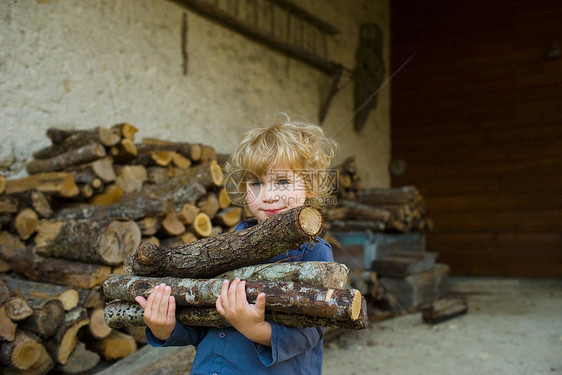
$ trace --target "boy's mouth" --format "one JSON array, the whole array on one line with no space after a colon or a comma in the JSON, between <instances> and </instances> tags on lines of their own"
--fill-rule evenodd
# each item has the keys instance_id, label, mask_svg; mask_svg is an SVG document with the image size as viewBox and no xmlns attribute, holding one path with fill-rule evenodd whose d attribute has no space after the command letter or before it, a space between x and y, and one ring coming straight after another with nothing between
<instances>
[{"instance_id":1,"label":"boy's mouth","mask_svg":"<svg viewBox=\"0 0 562 375\"><path fill-rule=\"evenodd\" d=\"M274 215L282 211L282 209L265 209L267 210L262 210L268 215Z\"/></svg>"}]
</instances>

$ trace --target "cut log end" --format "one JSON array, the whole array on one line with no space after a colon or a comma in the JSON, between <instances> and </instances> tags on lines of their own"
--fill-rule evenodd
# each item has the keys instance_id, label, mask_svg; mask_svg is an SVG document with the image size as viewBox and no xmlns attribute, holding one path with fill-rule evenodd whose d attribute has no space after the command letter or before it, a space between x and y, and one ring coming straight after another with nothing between
<instances>
[{"instance_id":1,"label":"cut log end","mask_svg":"<svg viewBox=\"0 0 562 375\"><path fill-rule=\"evenodd\" d=\"M125 260L140 243L141 239L141 232L137 224L132 221L113 221L107 228L100 241L100 256L106 264L113 265L121 265Z\"/></svg>"},{"instance_id":2,"label":"cut log end","mask_svg":"<svg viewBox=\"0 0 562 375\"><path fill-rule=\"evenodd\" d=\"M299 211L298 216L298 221L303 232L311 236L317 235L321 231L323 221L321 213L313 207L305 207Z\"/></svg>"},{"instance_id":3,"label":"cut log end","mask_svg":"<svg viewBox=\"0 0 562 375\"><path fill-rule=\"evenodd\" d=\"M360 317L361 313L362 303L362 298L361 294L358 290L354 290L354 295L353 300L351 306L351 318L352 320L356 320Z\"/></svg>"},{"instance_id":4,"label":"cut log end","mask_svg":"<svg viewBox=\"0 0 562 375\"><path fill-rule=\"evenodd\" d=\"M199 236L204 237L209 237L212 233L212 223L210 217L206 214L202 212L200 212L200 213L196 215L193 225L193 229Z\"/></svg>"},{"instance_id":5,"label":"cut log end","mask_svg":"<svg viewBox=\"0 0 562 375\"><path fill-rule=\"evenodd\" d=\"M25 370L29 368L36 363L39 359L41 353L42 345L37 341L31 337L25 334L20 333L16 338L14 342L14 348L10 356L9 360L11 365L16 368L21 370Z\"/></svg>"},{"instance_id":6,"label":"cut log end","mask_svg":"<svg viewBox=\"0 0 562 375\"><path fill-rule=\"evenodd\" d=\"M221 166L214 160L210 162L210 170L213 183L217 186L221 186L224 181L224 177Z\"/></svg>"}]
</instances>

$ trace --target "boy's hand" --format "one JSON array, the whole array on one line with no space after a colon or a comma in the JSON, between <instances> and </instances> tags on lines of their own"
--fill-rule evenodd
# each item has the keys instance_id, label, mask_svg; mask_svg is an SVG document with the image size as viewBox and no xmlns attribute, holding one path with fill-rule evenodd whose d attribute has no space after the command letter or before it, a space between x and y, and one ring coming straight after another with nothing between
<instances>
[{"instance_id":1,"label":"boy's hand","mask_svg":"<svg viewBox=\"0 0 562 375\"><path fill-rule=\"evenodd\" d=\"M248 303L245 288L246 282L237 278L230 283L227 279L222 284L221 295L217 298L216 305L217 311L223 316L240 332L249 339L257 343L269 346L271 345L271 327L269 323L265 321L265 294L261 292L258 296L255 304Z\"/></svg>"},{"instance_id":2,"label":"boy's hand","mask_svg":"<svg viewBox=\"0 0 562 375\"><path fill-rule=\"evenodd\" d=\"M176 308L175 298L171 294L171 287L164 284L156 285L147 300L139 295L135 299L144 310L143 318L146 324L155 336L161 340L167 340L175 328L176 322L175 314Z\"/></svg>"}]
</instances>

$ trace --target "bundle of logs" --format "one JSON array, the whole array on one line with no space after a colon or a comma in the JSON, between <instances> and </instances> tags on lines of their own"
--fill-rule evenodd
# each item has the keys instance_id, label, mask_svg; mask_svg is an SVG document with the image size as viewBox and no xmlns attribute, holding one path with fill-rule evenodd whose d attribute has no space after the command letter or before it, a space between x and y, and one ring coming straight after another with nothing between
<instances>
[{"instance_id":1,"label":"bundle of logs","mask_svg":"<svg viewBox=\"0 0 562 375\"><path fill-rule=\"evenodd\" d=\"M421 231L431 229L432 224L427 215L425 204L422 196L416 188L412 186L386 189L363 189L358 175L354 157L349 157L341 164L333 168L338 172L338 178L334 182L333 192L337 198L337 203L326 210L326 227L341 230L364 230L368 229L379 232L399 232L404 233L414 231Z\"/></svg>"},{"instance_id":2,"label":"bundle of logs","mask_svg":"<svg viewBox=\"0 0 562 375\"><path fill-rule=\"evenodd\" d=\"M249 302L254 302L260 292L266 292L266 319L291 327L305 327L316 326L364 329L368 321L365 301L358 290L345 288L347 277L347 266L333 262L284 262L269 264L262 264L274 256L299 247L306 242L313 241L322 228L322 215L312 207L303 206L281 213L251 228L204 239L188 244L171 247L158 246L148 242L141 244L126 261L124 274L109 275L103 286L105 297L110 300L105 309L105 321L110 327L117 328L143 325L142 310L134 300L136 296L148 297L154 286L163 283L170 285L178 307L176 318L185 325L223 327L229 324L214 308L224 280L237 277L246 280L246 292Z\"/></svg>"},{"instance_id":3,"label":"bundle of logs","mask_svg":"<svg viewBox=\"0 0 562 375\"><path fill-rule=\"evenodd\" d=\"M105 305L102 284L110 274L122 272L124 260L144 241L167 246L188 243L229 231L245 216L242 208L232 206L224 190L222 169L218 163L220 156L209 146L149 139L135 144L136 127L125 123L106 128L75 130L50 129L47 133L53 144L34 153L34 160L27 165L30 176L16 179L0 178L0 360L5 373L45 374L54 369L59 373L74 373L83 372L95 366L101 359L114 360L127 356L146 342L142 327L114 329L107 326L103 318Z\"/></svg>"}]
</instances>

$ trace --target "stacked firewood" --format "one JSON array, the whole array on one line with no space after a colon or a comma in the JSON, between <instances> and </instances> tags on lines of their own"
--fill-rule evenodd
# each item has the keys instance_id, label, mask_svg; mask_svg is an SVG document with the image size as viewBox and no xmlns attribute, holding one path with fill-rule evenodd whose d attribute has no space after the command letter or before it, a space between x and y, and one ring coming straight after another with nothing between
<instances>
[{"instance_id":1,"label":"stacked firewood","mask_svg":"<svg viewBox=\"0 0 562 375\"><path fill-rule=\"evenodd\" d=\"M339 175L334 181L334 195L338 200L326 210L327 227L339 230L369 230L381 232L398 232L405 233L413 231L422 231L431 229L432 223L428 217L423 197L414 186L408 186L387 189L379 188L363 189L361 184L353 157L349 157L341 164L333 168Z\"/></svg>"},{"instance_id":2,"label":"stacked firewood","mask_svg":"<svg viewBox=\"0 0 562 375\"><path fill-rule=\"evenodd\" d=\"M319 211L311 207L303 206L283 212L253 227L239 231L199 240L189 244L171 247L158 246L147 242L138 247L127 260L124 274L111 274L104 284L104 294L110 301L105 309L107 325L116 328L143 325L142 310L134 300L137 295L147 297L155 286L161 283L170 285L178 307L176 318L185 325L222 327L230 325L215 309L215 303L220 294L223 281L237 277L246 280L246 292L249 302L254 302L261 291L266 293L266 319L291 327L306 327L315 326L363 329L367 323L365 300L356 289L345 288L347 277L347 266L334 262L298 262L262 264L269 259L312 240L322 229L322 217Z\"/></svg>"},{"instance_id":3,"label":"stacked firewood","mask_svg":"<svg viewBox=\"0 0 562 375\"><path fill-rule=\"evenodd\" d=\"M146 342L141 328L114 329L107 326L103 318L105 303L101 286L111 273L122 272L124 260L144 241L168 246L188 243L231 230L245 214L241 208L231 206L223 186L223 175L214 149L204 145L147 139L135 144L136 127L125 123L106 128L70 131L51 128L47 133L53 144L34 153L34 160L27 164L29 177L14 179L0 178L0 362L7 373L45 374L54 369L58 372L71 373L83 372L95 366L101 358L113 360L126 356Z\"/></svg>"}]
</instances>

